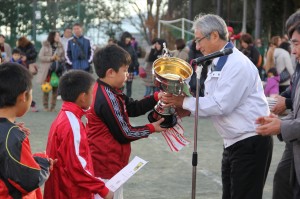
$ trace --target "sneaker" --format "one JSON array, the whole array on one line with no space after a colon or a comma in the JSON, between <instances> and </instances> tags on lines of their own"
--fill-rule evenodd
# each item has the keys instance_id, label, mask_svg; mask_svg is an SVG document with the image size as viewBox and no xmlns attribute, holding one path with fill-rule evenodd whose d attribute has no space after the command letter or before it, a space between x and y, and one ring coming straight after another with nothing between
<instances>
[{"instance_id":1,"label":"sneaker","mask_svg":"<svg viewBox=\"0 0 300 199\"><path fill-rule=\"evenodd\" d=\"M58 94L57 99L57 100L61 100L62 99L60 94L59 96Z\"/></svg>"}]
</instances>

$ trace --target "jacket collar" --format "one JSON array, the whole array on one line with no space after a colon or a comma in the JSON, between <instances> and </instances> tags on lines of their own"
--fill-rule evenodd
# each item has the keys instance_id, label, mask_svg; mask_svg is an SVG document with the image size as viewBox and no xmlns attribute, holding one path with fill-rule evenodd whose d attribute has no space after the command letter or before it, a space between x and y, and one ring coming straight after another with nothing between
<instances>
[{"instance_id":1,"label":"jacket collar","mask_svg":"<svg viewBox=\"0 0 300 199\"><path fill-rule=\"evenodd\" d=\"M62 109L60 110L65 111L69 111L73 113L73 115L74 113L76 117L81 118L84 114L85 116L86 111L84 110L76 104L72 102L64 102L62 105Z\"/></svg>"},{"instance_id":2,"label":"jacket collar","mask_svg":"<svg viewBox=\"0 0 300 199\"><path fill-rule=\"evenodd\" d=\"M98 84L103 85L106 87L109 87L111 91L115 94L120 95L125 95L121 92L123 91L119 89L115 89L108 84L102 81L98 78L97 80Z\"/></svg>"}]
</instances>

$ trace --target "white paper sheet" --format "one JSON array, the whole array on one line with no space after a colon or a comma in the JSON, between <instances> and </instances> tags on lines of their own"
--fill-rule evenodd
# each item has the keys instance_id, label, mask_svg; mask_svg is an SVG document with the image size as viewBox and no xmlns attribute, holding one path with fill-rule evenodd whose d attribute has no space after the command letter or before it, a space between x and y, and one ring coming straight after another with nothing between
<instances>
[{"instance_id":1,"label":"white paper sheet","mask_svg":"<svg viewBox=\"0 0 300 199\"><path fill-rule=\"evenodd\" d=\"M133 160L125 167L120 171L112 178L107 182L106 183L107 188L114 192L115 191L121 186L138 171L148 162L144 160L137 156L135 156Z\"/></svg>"}]
</instances>

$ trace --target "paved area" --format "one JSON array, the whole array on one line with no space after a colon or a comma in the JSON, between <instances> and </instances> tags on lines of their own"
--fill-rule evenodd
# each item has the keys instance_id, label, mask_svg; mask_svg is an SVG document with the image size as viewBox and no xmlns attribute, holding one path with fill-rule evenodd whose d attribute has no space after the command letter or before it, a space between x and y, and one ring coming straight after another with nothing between
<instances>
[{"instance_id":1,"label":"paved area","mask_svg":"<svg viewBox=\"0 0 300 199\"><path fill-rule=\"evenodd\" d=\"M192 141L190 145L186 147L179 152L171 152L168 147L163 137L158 133L152 135L147 139L140 140L132 143L132 157L138 156L150 162L143 168L125 184L124 195L125 199L186 199L191 198L192 172L192 166L191 162L193 149L194 118L183 118L183 125L186 131L186 137ZM200 117L198 131L198 157L196 195L196 199L220 199L222 194L221 175L220 171L221 165L222 141L209 120ZM18 120L25 122L32 132L30 136L31 144L33 152L44 151L46 146L48 131L51 124L57 113L42 112L42 93L38 84L34 83L34 90L33 97L41 111L36 113L30 112L25 116ZM272 182L274 173L279 160L282 154L284 144L279 142L274 136L274 145L273 158L264 191L264 199L270 199L272 195ZM136 100L142 98L145 88L141 79L137 77L133 83L133 96ZM147 115L130 119L133 125L144 124L148 122ZM57 108L58 110L62 101L58 101Z\"/></svg>"}]
</instances>

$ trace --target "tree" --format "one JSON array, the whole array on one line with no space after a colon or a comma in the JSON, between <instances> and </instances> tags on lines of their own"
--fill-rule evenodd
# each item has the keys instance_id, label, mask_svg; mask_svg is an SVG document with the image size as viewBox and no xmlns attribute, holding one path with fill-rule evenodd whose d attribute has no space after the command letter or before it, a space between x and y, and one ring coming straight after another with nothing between
<instances>
[{"instance_id":1,"label":"tree","mask_svg":"<svg viewBox=\"0 0 300 199\"><path fill-rule=\"evenodd\" d=\"M167 5L165 0L147 0L146 9L144 11L137 1L131 0L129 0L129 4L131 5L137 16L137 18L134 18L131 14L127 12L126 15L130 21L131 25L132 25L142 34L146 41L150 44L153 38L157 37L157 28L159 19L161 19L164 14L165 10L165 9Z\"/></svg>"}]
</instances>

